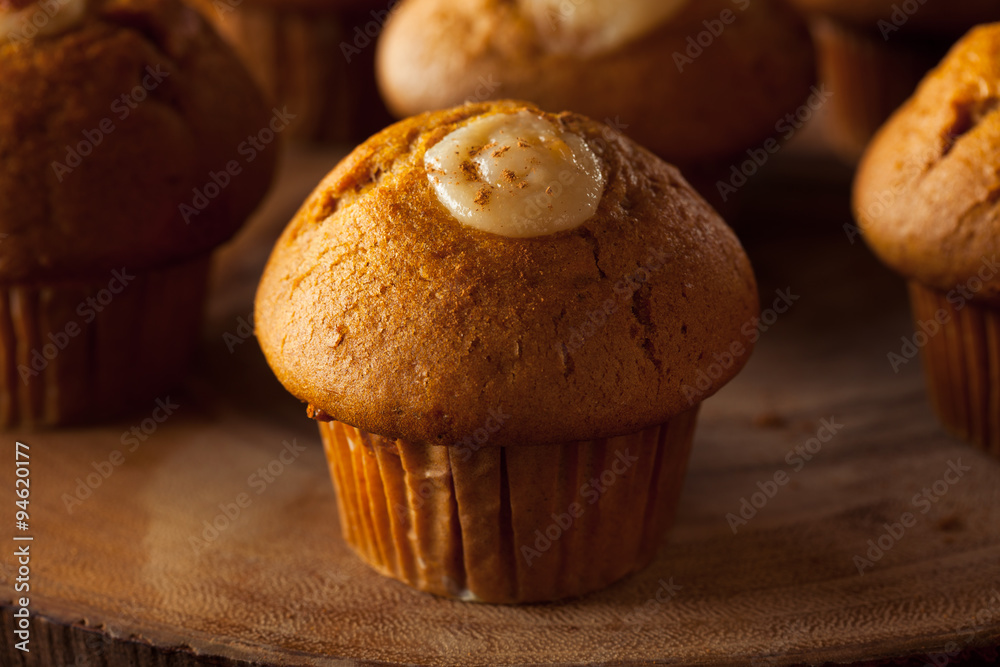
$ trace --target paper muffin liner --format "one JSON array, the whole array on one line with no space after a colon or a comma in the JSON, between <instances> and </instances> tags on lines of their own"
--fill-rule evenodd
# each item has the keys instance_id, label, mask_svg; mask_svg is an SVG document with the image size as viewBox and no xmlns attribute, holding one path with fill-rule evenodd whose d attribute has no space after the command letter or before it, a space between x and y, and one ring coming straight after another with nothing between
<instances>
[{"instance_id":1,"label":"paper muffin liner","mask_svg":"<svg viewBox=\"0 0 1000 667\"><path fill-rule=\"evenodd\" d=\"M505 603L545 601L582 595L602 588L650 563L675 514L689 455L698 407L661 424L630 435L553 445L492 447L419 445L383 438L338 422L320 422L320 429L338 498L338 508L343 535L352 548L377 571L425 592L471 601Z\"/></svg>"},{"instance_id":2,"label":"paper muffin liner","mask_svg":"<svg viewBox=\"0 0 1000 667\"><path fill-rule=\"evenodd\" d=\"M94 281L27 286L9 284L0 290L0 427L41 427L93 421L149 401L181 379L199 336L209 262L207 257L173 267L143 272L122 268Z\"/></svg>"},{"instance_id":3,"label":"paper muffin liner","mask_svg":"<svg viewBox=\"0 0 1000 667\"><path fill-rule=\"evenodd\" d=\"M957 435L996 457L1000 458L1000 306L961 300L961 306L948 300L947 295L911 281L909 286L914 318L926 339L922 352L930 399L942 422ZM928 333L919 323L942 322L939 330Z\"/></svg>"},{"instance_id":4,"label":"paper muffin liner","mask_svg":"<svg viewBox=\"0 0 1000 667\"><path fill-rule=\"evenodd\" d=\"M832 147L842 159L852 163L857 161L876 132L896 109L912 94L920 80L945 54L948 45L936 41L906 38L893 33L887 41L873 25L862 29L828 17L813 20L812 29L817 47L820 79L833 94L830 99L830 112L826 115L827 135Z\"/></svg>"},{"instance_id":5,"label":"paper muffin liner","mask_svg":"<svg viewBox=\"0 0 1000 667\"><path fill-rule=\"evenodd\" d=\"M374 74L375 42L387 14L386 5L372 12L363 2L354 10L305 11L269 3L257 3L245 0L237 5L229 0L196 0L196 5L217 30L235 49L259 85L278 109L295 117L282 132L283 138L302 143L357 143L393 122L378 93Z\"/></svg>"}]
</instances>

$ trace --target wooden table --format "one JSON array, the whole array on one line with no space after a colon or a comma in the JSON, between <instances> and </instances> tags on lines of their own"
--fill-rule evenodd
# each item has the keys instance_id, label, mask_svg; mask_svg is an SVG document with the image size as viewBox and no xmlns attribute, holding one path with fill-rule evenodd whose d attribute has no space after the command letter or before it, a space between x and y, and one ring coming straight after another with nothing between
<instances>
[{"instance_id":1,"label":"wooden table","mask_svg":"<svg viewBox=\"0 0 1000 667\"><path fill-rule=\"evenodd\" d=\"M777 160L740 195L746 218L742 228L760 279L765 308L786 288L795 296L793 306L768 326L745 373L705 404L676 526L651 568L595 595L560 604L507 607L468 604L429 597L377 576L352 555L340 537L333 494L315 426L275 381L245 326L262 263L281 226L336 157L299 154L290 157L276 192L254 222L219 258L201 355L188 384L168 398L179 407L132 451L121 442L123 433L151 416L154 406L111 425L68 431L8 434L0 440L0 496L5 537L0 555L1 663L5 665L232 665L427 664L431 665L572 664L790 665L804 663L925 664L947 649L966 661L994 655L1000 642L1000 465L944 434L928 408L916 360L894 372L886 358L911 331L903 285L845 236L847 172L823 163L803 165L801 157ZM31 445L31 654L13 649L13 491L15 439ZM66 504L89 474L103 469L117 450L124 460L84 499ZM762 506L734 532L726 515L738 515L743 497ZM914 519L902 532L892 527L906 512ZM768 485L780 471L789 476L785 486ZM887 547L877 560L869 541ZM927 488L935 501L914 499Z\"/></svg>"}]
</instances>

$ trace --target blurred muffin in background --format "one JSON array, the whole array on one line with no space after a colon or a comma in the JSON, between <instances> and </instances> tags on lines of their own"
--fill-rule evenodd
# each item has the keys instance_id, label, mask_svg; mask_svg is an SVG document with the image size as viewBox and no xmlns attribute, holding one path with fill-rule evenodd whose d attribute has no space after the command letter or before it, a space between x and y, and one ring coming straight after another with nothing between
<instances>
[{"instance_id":1,"label":"blurred muffin in background","mask_svg":"<svg viewBox=\"0 0 1000 667\"><path fill-rule=\"evenodd\" d=\"M239 54L272 103L286 108L294 118L286 136L296 142L356 144L390 123L391 119L378 94L374 74L375 41L389 15L399 0L192 0L195 4Z\"/></svg>"},{"instance_id":2,"label":"blurred muffin in background","mask_svg":"<svg viewBox=\"0 0 1000 667\"><path fill-rule=\"evenodd\" d=\"M782 3L769 0L634 0L619 3L602 0L471 0L459 4L443 0L406 0L389 21L379 43L376 66L380 88L391 111L399 117L471 101L509 97L531 100L544 108L570 108L614 126L690 175L706 165L729 167L732 158L775 134L775 123L807 99L815 74L813 48L804 21Z\"/></svg>"},{"instance_id":3,"label":"blurred muffin in background","mask_svg":"<svg viewBox=\"0 0 1000 667\"><path fill-rule=\"evenodd\" d=\"M149 405L181 379L198 339L211 250L235 232L268 190L275 162L274 137L281 127L237 57L194 10L176 0L72 0L59 4L4 4L0 10L0 366L0 426L38 426L97 420L133 406Z\"/></svg>"},{"instance_id":4,"label":"blurred muffin in background","mask_svg":"<svg viewBox=\"0 0 1000 667\"><path fill-rule=\"evenodd\" d=\"M954 432L1000 459L1000 164L1000 22L976 28L960 41L873 139L860 164L854 190L855 216L867 242L884 262L908 279L916 332L887 358L896 370L922 352L931 401L943 422Z\"/></svg>"},{"instance_id":5,"label":"blurred muffin in background","mask_svg":"<svg viewBox=\"0 0 1000 667\"><path fill-rule=\"evenodd\" d=\"M979 23L1000 20L1000 2L994 0L824 0L789 0L812 18L811 23L819 55L820 79L833 91L826 135L833 149L847 162L856 162L876 131L912 93L921 79L968 29Z\"/></svg>"}]
</instances>

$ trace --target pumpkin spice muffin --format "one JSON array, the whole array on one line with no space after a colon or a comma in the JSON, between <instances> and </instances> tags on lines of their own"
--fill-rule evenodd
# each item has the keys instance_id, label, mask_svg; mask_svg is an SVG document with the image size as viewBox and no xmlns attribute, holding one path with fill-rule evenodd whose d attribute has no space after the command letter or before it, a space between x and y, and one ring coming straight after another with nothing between
<instances>
[{"instance_id":1,"label":"pumpkin spice muffin","mask_svg":"<svg viewBox=\"0 0 1000 667\"><path fill-rule=\"evenodd\" d=\"M804 102L815 77L813 49L804 21L778 0L648 0L568 2L560 0L472 0L458 4L445 0L409 0L398 7L380 39L376 65L381 90L392 112L401 117L464 102L511 97L530 100L546 108L570 108L618 127L630 137L688 173L690 167L717 166L775 134L775 122Z\"/></svg>"},{"instance_id":2,"label":"pumpkin spice muffin","mask_svg":"<svg viewBox=\"0 0 1000 667\"><path fill-rule=\"evenodd\" d=\"M855 214L867 241L881 259L908 279L917 329L914 348L921 346L932 402L946 426L990 453L1000 457L1000 209L1000 41L1000 23L975 28L955 46L939 66L928 75L914 94L876 135L861 164L854 189Z\"/></svg>"},{"instance_id":3,"label":"pumpkin spice muffin","mask_svg":"<svg viewBox=\"0 0 1000 667\"><path fill-rule=\"evenodd\" d=\"M684 181L679 172L615 131L577 114L547 114L528 103L499 100L420 115L389 127L356 149L321 183L286 229L267 264L257 295L255 318L261 348L280 381L319 422L338 496L341 525L346 541L375 569L424 591L469 600L504 603L559 599L599 589L649 563L676 509L699 403L739 372L752 348L739 329L757 313L756 285L748 260L731 230ZM707 366L724 357L705 392L693 390Z\"/></svg>"},{"instance_id":4,"label":"pumpkin spice muffin","mask_svg":"<svg viewBox=\"0 0 1000 667\"><path fill-rule=\"evenodd\" d=\"M197 339L210 250L233 234L259 201L270 182L275 150L261 150L251 162L239 149L271 121L269 111L239 61L195 12L175 0L72 0L58 5L4 4L0 15L0 207L0 425L52 425L103 417L154 398L179 378Z\"/></svg>"},{"instance_id":5,"label":"pumpkin spice muffin","mask_svg":"<svg viewBox=\"0 0 1000 667\"><path fill-rule=\"evenodd\" d=\"M837 93L831 101L828 134L834 149L847 161L856 162L870 139L896 108L909 97L921 79L965 32L976 24L1000 20L1000 4L993 0L963 0L926 2L890 0L792 0L793 4L810 16L819 56L820 79Z\"/></svg>"}]
</instances>

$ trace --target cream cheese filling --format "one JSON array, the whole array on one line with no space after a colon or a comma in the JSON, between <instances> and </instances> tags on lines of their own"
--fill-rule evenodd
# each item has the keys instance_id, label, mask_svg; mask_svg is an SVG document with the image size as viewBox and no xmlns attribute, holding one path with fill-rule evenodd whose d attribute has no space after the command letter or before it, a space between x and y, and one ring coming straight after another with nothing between
<instances>
[{"instance_id":1,"label":"cream cheese filling","mask_svg":"<svg viewBox=\"0 0 1000 667\"><path fill-rule=\"evenodd\" d=\"M481 117L447 135L425 153L424 163L433 191L444 208L462 224L497 235L522 238L546 235L575 228L595 214L603 192L604 178L598 159L583 138L532 112L526 110L511 114L495 114Z\"/></svg>"}]
</instances>

